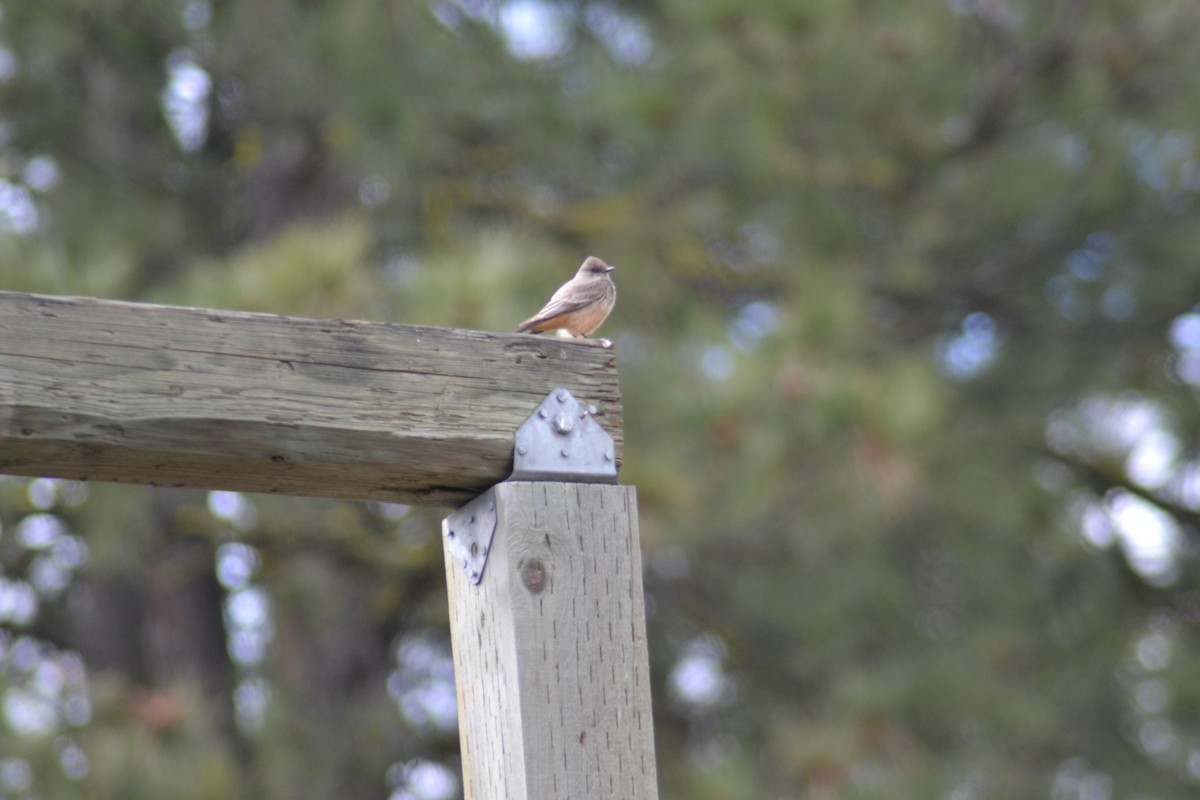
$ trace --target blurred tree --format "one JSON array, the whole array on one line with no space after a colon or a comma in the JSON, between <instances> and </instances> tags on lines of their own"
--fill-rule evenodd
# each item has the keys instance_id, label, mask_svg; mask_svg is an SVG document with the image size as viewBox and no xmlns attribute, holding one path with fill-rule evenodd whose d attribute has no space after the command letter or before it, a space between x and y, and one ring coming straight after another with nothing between
<instances>
[{"instance_id":1,"label":"blurred tree","mask_svg":"<svg viewBox=\"0 0 1200 800\"><path fill-rule=\"evenodd\" d=\"M618 343L627 418L626 480L640 487L663 796L667 798L1193 797L1200 782L1200 577L1196 562L1200 505L1200 296L1197 133L1200 6L1180 2L968 0L817 2L466 0L224 3L57 0L0 5L0 287L509 330L590 252L616 264L620 303L604 332ZM0 796L452 797L455 749L436 514L397 508L7 479L0 483Z\"/></svg>"}]
</instances>

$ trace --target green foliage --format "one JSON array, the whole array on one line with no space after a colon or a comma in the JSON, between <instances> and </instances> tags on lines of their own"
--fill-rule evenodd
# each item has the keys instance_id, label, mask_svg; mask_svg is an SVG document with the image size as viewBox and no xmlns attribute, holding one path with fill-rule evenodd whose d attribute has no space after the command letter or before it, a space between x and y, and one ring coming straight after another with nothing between
<instances>
[{"instance_id":1,"label":"green foliage","mask_svg":"<svg viewBox=\"0 0 1200 800\"><path fill-rule=\"evenodd\" d=\"M591 253L617 265L618 309L601 333L616 341L626 418L625 479L639 488L663 798L1192 797L1197 785L1196 433L1199 345L1174 342L1170 326L1200 298L1197 252L1199 5L1167 2L758 2L559 3L565 45L545 58L521 58L505 44L505 2L74 3L5 3L0 37L14 64L0 86L4 191L25 192L38 224L23 229L0 201L0 288L510 331ZM9 478L0 483L0 580L24 580L42 552L15 534L28 518L51 513L87 546L88 568L60 592L42 591L36 620L0 620L0 694L39 685L9 657L20 636L84 655L93 712L87 720L63 714L48 734L14 735L10 712L0 718L0 798L6 758L31 765L42 796L379 796L402 787L403 766L422 758L454 767L454 733L403 712L399 642L446 624L435 514L383 507L252 497L246 517L221 517L203 495L90 486L85 500L35 500L47 487ZM221 628L231 585L204 590L220 545L253 544L276 638L261 661L234 663L221 647L170 639L175 608ZM1166 573L1140 572L1131 544L1116 535L1121 504L1140 494L1167 515L1178 538ZM184 147L163 110L181 63L210 79L189 95L207 130ZM1174 441L1159 484L1139 484L1130 452L1157 433ZM235 686L253 677L273 688L262 720L236 722ZM1087 409L1121 400L1159 414L1157 426L1122 439L1128 419ZM67 778L66 741L87 752L87 778ZM706 696L681 677L703 667L717 688ZM194 656L192 668L152 644L158 636Z\"/></svg>"},{"instance_id":2,"label":"green foliage","mask_svg":"<svg viewBox=\"0 0 1200 800\"><path fill-rule=\"evenodd\" d=\"M382 305L385 296L383 283L373 271L366 268L370 250L369 232L363 220L345 219L292 226L280 231L267 242L251 244L221 260L207 259L188 267L178 280L152 295L159 302L282 313L291 312L323 317L384 316L388 309Z\"/></svg>"}]
</instances>

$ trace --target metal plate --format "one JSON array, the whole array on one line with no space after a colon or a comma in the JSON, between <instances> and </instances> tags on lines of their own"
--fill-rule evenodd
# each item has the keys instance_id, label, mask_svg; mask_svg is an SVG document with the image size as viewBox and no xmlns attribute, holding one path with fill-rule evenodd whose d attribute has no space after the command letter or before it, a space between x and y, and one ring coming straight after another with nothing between
<instances>
[{"instance_id":1,"label":"metal plate","mask_svg":"<svg viewBox=\"0 0 1200 800\"><path fill-rule=\"evenodd\" d=\"M494 490L489 489L442 520L442 528L445 545L452 555L460 562L470 581L477 585L481 580L497 524L497 517Z\"/></svg>"},{"instance_id":2,"label":"metal plate","mask_svg":"<svg viewBox=\"0 0 1200 800\"><path fill-rule=\"evenodd\" d=\"M537 409L517 431L515 438L514 467L510 480L552 480L574 482L617 483L617 469L613 439L594 418L595 406L585 407L566 389L559 388L552 391Z\"/></svg>"}]
</instances>

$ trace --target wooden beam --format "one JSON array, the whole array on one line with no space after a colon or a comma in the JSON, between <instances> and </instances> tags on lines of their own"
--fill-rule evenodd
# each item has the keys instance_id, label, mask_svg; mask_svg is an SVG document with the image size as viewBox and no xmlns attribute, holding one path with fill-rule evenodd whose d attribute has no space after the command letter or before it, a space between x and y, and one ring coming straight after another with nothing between
<instances>
[{"instance_id":1,"label":"wooden beam","mask_svg":"<svg viewBox=\"0 0 1200 800\"><path fill-rule=\"evenodd\" d=\"M0 292L0 473L454 506L509 475L514 432L552 388L561 386L599 409L598 419L622 447L621 411L614 352L597 344L535 336L339 320L324 321L259 314Z\"/></svg>"},{"instance_id":2,"label":"wooden beam","mask_svg":"<svg viewBox=\"0 0 1200 800\"><path fill-rule=\"evenodd\" d=\"M470 800L655 800L657 791L636 495L632 486L551 482L502 482L492 489L498 521L480 584L471 584L458 558L446 551L465 799Z\"/></svg>"}]
</instances>

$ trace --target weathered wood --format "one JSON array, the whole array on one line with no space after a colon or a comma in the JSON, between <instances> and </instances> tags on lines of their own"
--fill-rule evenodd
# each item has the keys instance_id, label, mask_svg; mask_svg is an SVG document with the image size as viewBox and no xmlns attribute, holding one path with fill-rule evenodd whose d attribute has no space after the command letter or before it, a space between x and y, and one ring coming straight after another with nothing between
<instances>
[{"instance_id":1,"label":"weathered wood","mask_svg":"<svg viewBox=\"0 0 1200 800\"><path fill-rule=\"evenodd\" d=\"M657 793L635 488L628 486L548 482L505 482L494 487L498 523L481 584L472 586L456 558L446 556L465 793L466 800L653 800Z\"/></svg>"},{"instance_id":2,"label":"weathered wood","mask_svg":"<svg viewBox=\"0 0 1200 800\"><path fill-rule=\"evenodd\" d=\"M531 336L341 320L325 321L256 314L0 292L0 473L457 506L510 472L514 431L553 387L561 386L600 409L599 419L621 447L621 414L614 353L593 343Z\"/></svg>"}]
</instances>

